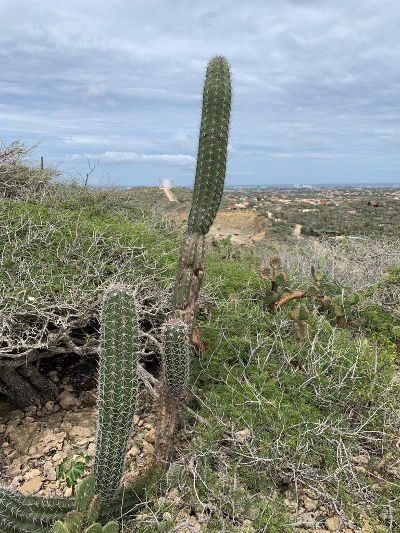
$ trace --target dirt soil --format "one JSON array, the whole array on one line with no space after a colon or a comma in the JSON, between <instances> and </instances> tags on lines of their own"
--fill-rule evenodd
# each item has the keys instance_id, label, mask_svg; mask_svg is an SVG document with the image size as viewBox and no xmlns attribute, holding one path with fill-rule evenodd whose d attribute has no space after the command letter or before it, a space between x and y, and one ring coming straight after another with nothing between
<instances>
[{"instance_id":1,"label":"dirt soil","mask_svg":"<svg viewBox=\"0 0 400 533\"><path fill-rule=\"evenodd\" d=\"M210 230L209 236L223 239L231 235L232 237L232 242L243 245L250 245L255 242L266 239L266 232L262 218L255 213L250 211L220 211L217 215L214 223ZM174 212L167 215L178 224L184 224L188 217L188 212Z\"/></svg>"}]
</instances>

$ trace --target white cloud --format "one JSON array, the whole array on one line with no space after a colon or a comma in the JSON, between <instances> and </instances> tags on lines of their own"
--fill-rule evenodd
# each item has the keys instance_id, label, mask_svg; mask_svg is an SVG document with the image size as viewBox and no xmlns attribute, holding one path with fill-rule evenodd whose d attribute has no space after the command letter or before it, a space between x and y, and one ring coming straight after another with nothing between
<instances>
[{"instance_id":1,"label":"white cloud","mask_svg":"<svg viewBox=\"0 0 400 533\"><path fill-rule=\"evenodd\" d=\"M68 145L109 145L115 141L111 138L93 135L74 135L69 137L65 137L63 140L64 143Z\"/></svg>"},{"instance_id":2,"label":"white cloud","mask_svg":"<svg viewBox=\"0 0 400 533\"><path fill-rule=\"evenodd\" d=\"M311 158L332 159L338 157L338 154L331 154L315 152L278 152L274 153L270 153L269 156L276 158Z\"/></svg>"},{"instance_id":3,"label":"white cloud","mask_svg":"<svg viewBox=\"0 0 400 533\"><path fill-rule=\"evenodd\" d=\"M96 154L74 154L69 158L72 160L93 159L97 160L98 158L101 162L114 163L163 163L173 165L192 165L195 159L192 155L176 154L143 154L134 152L106 151L105 152Z\"/></svg>"}]
</instances>

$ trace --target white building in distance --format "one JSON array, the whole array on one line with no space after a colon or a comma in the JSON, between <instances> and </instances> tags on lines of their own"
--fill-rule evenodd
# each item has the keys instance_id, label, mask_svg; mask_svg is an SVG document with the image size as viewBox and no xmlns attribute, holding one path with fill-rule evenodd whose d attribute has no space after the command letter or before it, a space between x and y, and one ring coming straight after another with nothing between
<instances>
[{"instance_id":1,"label":"white building in distance","mask_svg":"<svg viewBox=\"0 0 400 533\"><path fill-rule=\"evenodd\" d=\"M170 179L160 179L159 182L159 188L161 189L165 188L166 189L171 189L174 185L174 180Z\"/></svg>"}]
</instances>

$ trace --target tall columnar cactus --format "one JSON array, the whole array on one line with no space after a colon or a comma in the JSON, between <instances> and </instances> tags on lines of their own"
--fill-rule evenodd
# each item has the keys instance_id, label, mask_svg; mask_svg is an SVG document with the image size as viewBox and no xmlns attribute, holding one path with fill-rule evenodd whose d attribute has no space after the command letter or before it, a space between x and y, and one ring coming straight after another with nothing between
<instances>
[{"instance_id":1,"label":"tall columnar cactus","mask_svg":"<svg viewBox=\"0 0 400 533\"><path fill-rule=\"evenodd\" d=\"M207 234L215 218L221 201L224 185L227 158L231 105L231 82L229 66L225 58L221 57L215 57L208 63L203 94L202 114L199 139L195 180L192 203L188 223L188 233Z\"/></svg>"},{"instance_id":2,"label":"tall columnar cactus","mask_svg":"<svg viewBox=\"0 0 400 533\"><path fill-rule=\"evenodd\" d=\"M98 421L94 472L96 479L96 493L102 497L102 504L106 506L113 501L119 488L123 473L127 448L132 429L132 421L135 409L138 383L137 371L139 344L137 315L133 298L123 286L115 285L106 294L103 305L102 317L101 349L98 394Z\"/></svg>"},{"instance_id":3,"label":"tall columnar cactus","mask_svg":"<svg viewBox=\"0 0 400 533\"><path fill-rule=\"evenodd\" d=\"M162 343L163 369L163 380L168 394L174 398L179 399L185 391L188 381L189 376L190 358L188 341L187 336L187 326L183 321L172 319L167 321L163 328Z\"/></svg>"},{"instance_id":4,"label":"tall columnar cactus","mask_svg":"<svg viewBox=\"0 0 400 533\"><path fill-rule=\"evenodd\" d=\"M213 223L221 201L225 178L228 144L231 104L231 81L229 65L224 57L215 57L208 64L204 86L202 111L193 197L188 222L188 229L182 247L175 288L174 299L174 305L175 317L184 320L188 326L189 334L192 333L196 308L203 275L205 237Z\"/></svg>"}]
</instances>

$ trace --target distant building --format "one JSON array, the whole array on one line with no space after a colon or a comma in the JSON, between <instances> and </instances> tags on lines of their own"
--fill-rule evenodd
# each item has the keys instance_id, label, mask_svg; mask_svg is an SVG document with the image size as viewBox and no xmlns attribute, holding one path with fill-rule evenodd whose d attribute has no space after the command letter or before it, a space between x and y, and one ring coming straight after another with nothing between
<instances>
[{"instance_id":1,"label":"distant building","mask_svg":"<svg viewBox=\"0 0 400 533\"><path fill-rule=\"evenodd\" d=\"M161 189L166 188L166 189L170 189L173 188L174 184L174 180L170 179L161 179L160 178L158 187Z\"/></svg>"}]
</instances>

